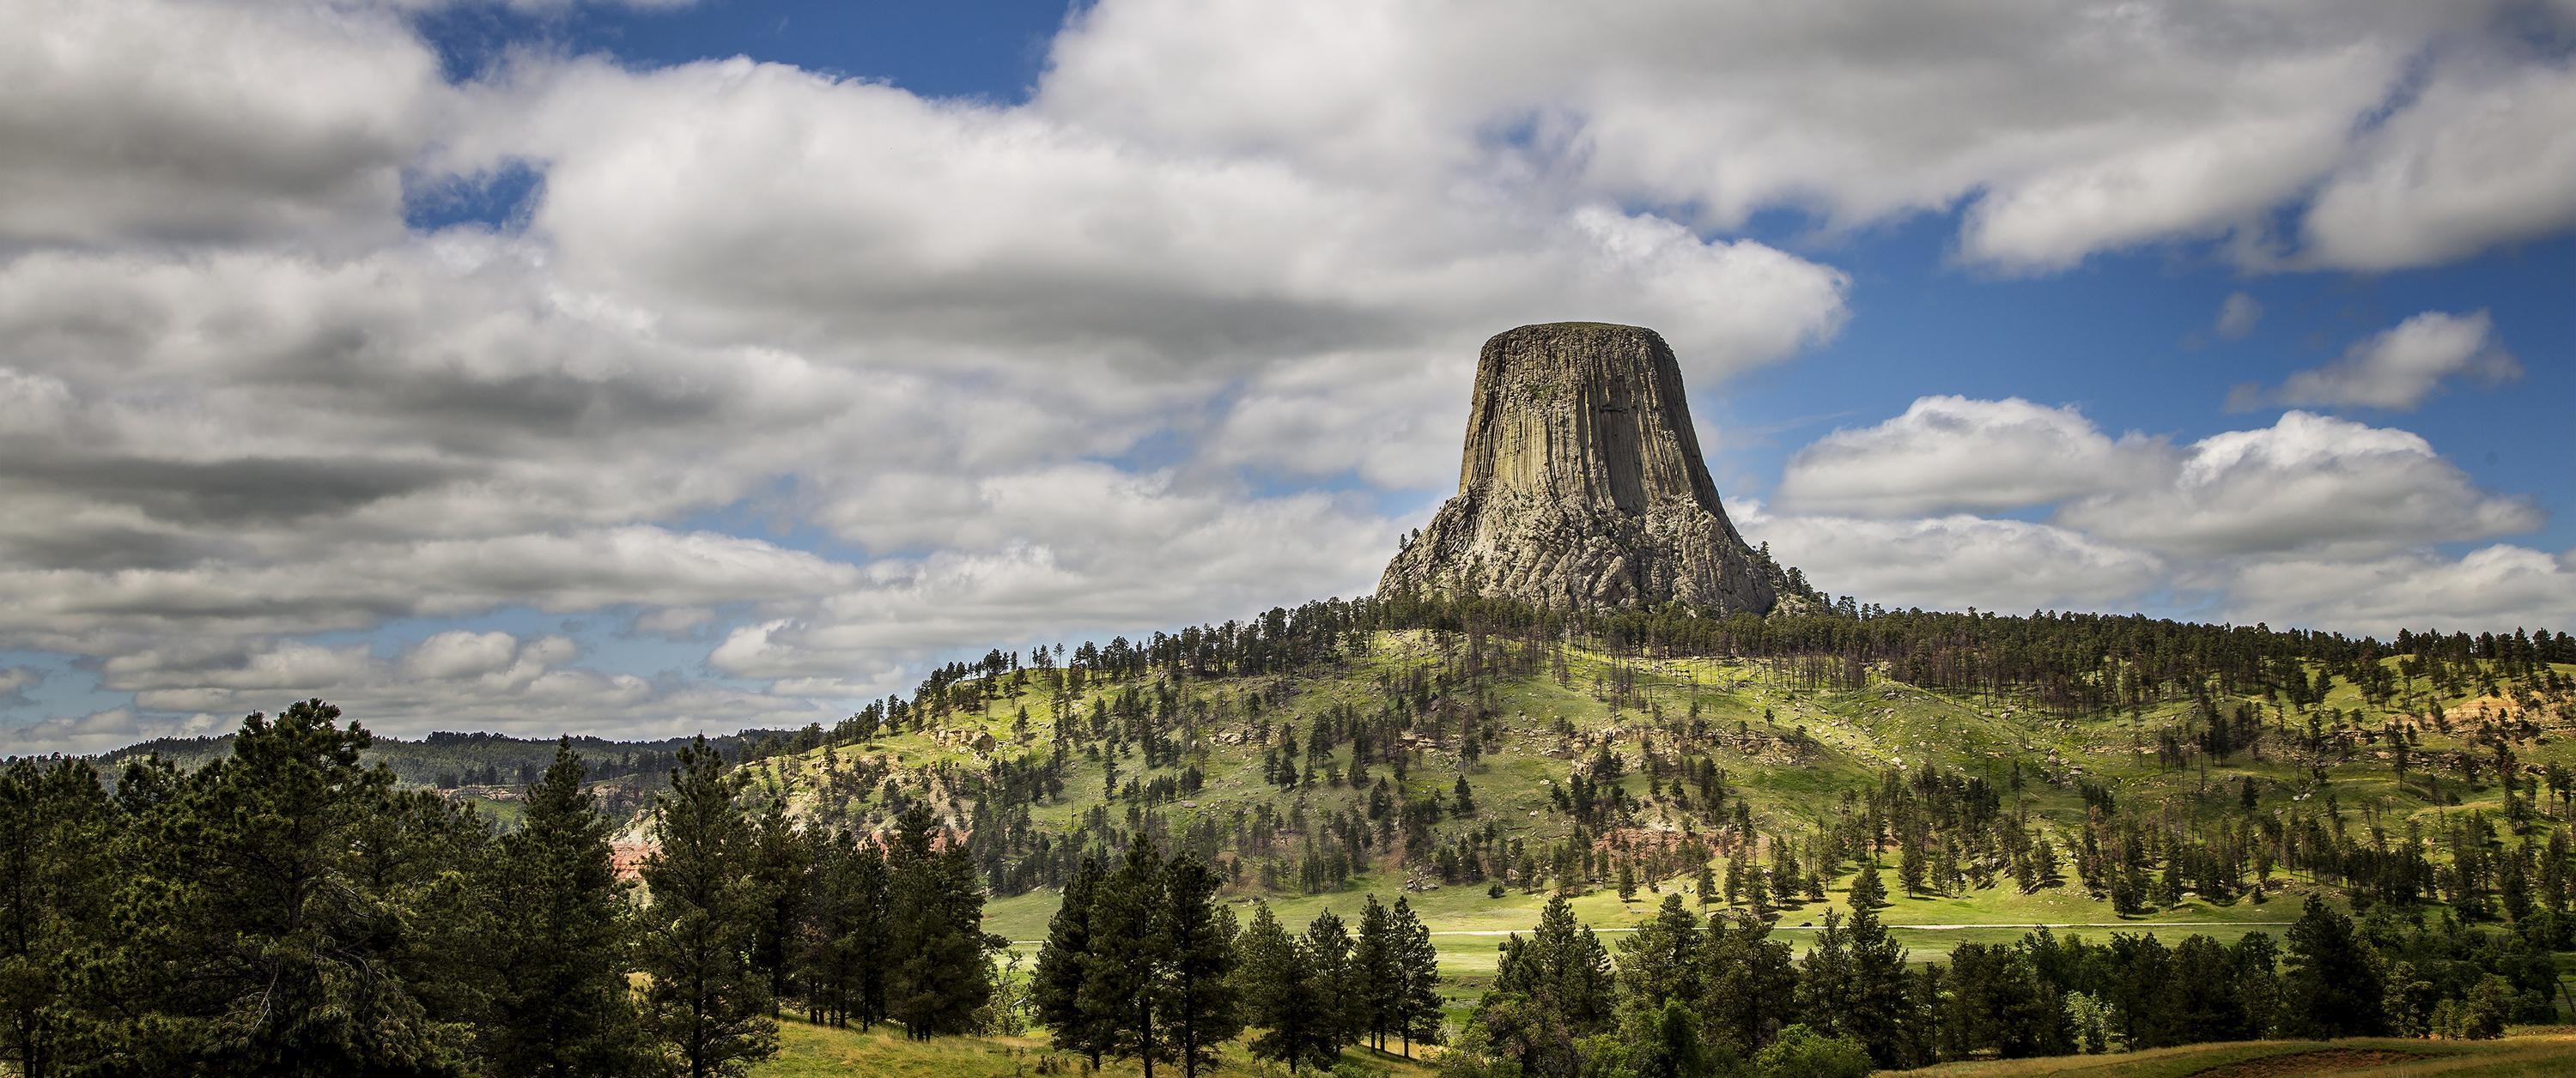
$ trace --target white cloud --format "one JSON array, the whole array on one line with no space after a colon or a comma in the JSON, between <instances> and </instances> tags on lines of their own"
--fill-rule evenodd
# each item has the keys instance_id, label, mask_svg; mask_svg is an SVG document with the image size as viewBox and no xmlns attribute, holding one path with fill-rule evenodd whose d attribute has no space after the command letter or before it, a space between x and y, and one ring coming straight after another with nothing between
<instances>
[{"instance_id":1,"label":"white cloud","mask_svg":"<svg viewBox=\"0 0 2576 1078\"><path fill-rule=\"evenodd\" d=\"M2347 632L2392 636L2397 630L2502 631L2517 627L2562 629L2576 621L2576 551L2554 555L2520 546L2497 544L2455 558L2421 551L2368 560L2288 559L2257 562L2245 567L2230 585L2229 604L2236 620L2323 626Z\"/></svg>"},{"instance_id":2,"label":"white cloud","mask_svg":"<svg viewBox=\"0 0 2576 1078\"><path fill-rule=\"evenodd\" d=\"M2250 334L2264 313L2262 304L2247 292L2237 291L2229 294L2222 303L2214 328L2220 337L2226 339L2240 339Z\"/></svg>"},{"instance_id":3,"label":"white cloud","mask_svg":"<svg viewBox=\"0 0 2576 1078\"><path fill-rule=\"evenodd\" d=\"M1397 525L1320 492L1255 498L1240 490L1189 490L1163 479L1140 479L1088 465L986 481L976 487L973 504L942 507L919 526L934 532L960 528L963 542L919 558L874 562L863 585L830 595L804 613L735 629L710 655L710 665L737 676L779 680L779 692L801 679L828 679L882 667L888 658L906 659L1042 635L1147 631L1193 620L1222 621L1278 605L1368 592L1391 550Z\"/></svg>"},{"instance_id":4,"label":"white cloud","mask_svg":"<svg viewBox=\"0 0 2576 1078\"><path fill-rule=\"evenodd\" d=\"M1817 588L1896 608L1963 609L1968 607L2009 612L2073 607L2103 609L2138 603L2165 580L2166 566L2154 555L2108 543L2074 530L2045 524L1957 515L1907 521L1821 516L1773 516L1750 507L1736 515L1749 540L1766 543L1802 570Z\"/></svg>"},{"instance_id":5,"label":"white cloud","mask_svg":"<svg viewBox=\"0 0 2576 1078\"><path fill-rule=\"evenodd\" d=\"M1937 395L1916 400L1905 413L1873 427L1837 431L1799 451L1788 464L1777 496L1783 508L1799 512L1877 516L1909 516L1953 510L1996 510L2048 504L2138 482L2150 475L2162 447L2135 434L2114 441L2073 407L2047 407L2016 398L1989 400Z\"/></svg>"},{"instance_id":6,"label":"white cloud","mask_svg":"<svg viewBox=\"0 0 2576 1078\"><path fill-rule=\"evenodd\" d=\"M1037 102L1043 110L1159 145L1278 154L1342 175L1406 178L1476 170L1528 186L1686 209L1701 223L1732 228L1766 207L1808 207L1839 229L1924 211L1966 208L1959 253L1970 262L2017 272L2059 269L2096 252L2179 238L2228 237L2249 264L2271 265L2280 257L2265 217L2326 185L2307 227L2303 264L2376 266L2427 262L2568 227L2572 180L2563 64L2503 47L2538 23L2568 24L2564 8L2339 0L2193 8L2101 2L1711 4L1679 0L1584 7L1528 2L1481 5L1470 18L1449 5L1342 0L1290 5L1173 0L1108 0L1083 12L1056 42ZM2404 226L2376 246L2365 237L2379 218ZM2411 94L2412 107L2379 124L2379 112Z\"/></svg>"},{"instance_id":7,"label":"white cloud","mask_svg":"<svg viewBox=\"0 0 2576 1078\"><path fill-rule=\"evenodd\" d=\"M2293 374L2277 389L2262 397L2293 406L2357 406L2391 410L2412 410L2439 391L2446 379L2465 378L2491 386L2520 377L2521 365L2496 340L2489 314L2482 310L2466 315L2425 311L2386 331L2354 345L2334 364ZM2253 394L2241 388L2234 404Z\"/></svg>"},{"instance_id":8,"label":"white cloud","mask_svg":"<svg viewBox=\"0 0 2576 1078\"><path fill-rule=\"evenodd\" d=\"M12 31L0 37L0 140L0 251L22 244L180 243L291 240L339 247L400 235L401 173L431 138L447 95L434 54L390 13L354 5L143 0L30 0L12 7Z\"/></svg>"},{"instance_id":9,"label":"white cloud","mask_svg":"<svg viewBox=\"0 0 2576 1078\"><path fill-rule=\"evenodd\" d=\"M1081 384L1124 369L1197 385L1346 348L1402 349L1410 360L1458 350L1513 322L1578 317L1654 324L1701 373L1716 374L1775 360L1832 331L1842 316L1843 275L1754 242L1707 242L1672 222L1586 203L1521 205L1466 178L1397 182L1322 174L1281 158L1143 146L1037 110L919 99L899 89L738 59L637 74L596 62L533 66L483 95L488 122L452 148L451 167L473 169L520 156L545 162L546 194L533 219L567 281L649 303L665 332L696 340L748 341L914 369L1044 369Z\"/></svg>"},{"instance_id":10,"label":"white cloud","mask_svg":"<svg viewBox=\"0 0 2576 1078\"><path fill-rule=\"evenodd\" d=\"M2370 135L2351 164L2337 172L2312 201L2301 224L2313 264L2363 269L2386 269L2451 262L2486 249L2576 227L2576 69L2564 56L2535 62L2508 55L2472 54L2440 67L2420 95Z\"/></svg>"},{"instance_id":11,"label":"white cloud","mask_svg":"<svg viewBox=\"0 0 2576 1078\"><path fill-rule=\"evenodd\" d=\"M2536 530L2545 518L2531 501L2486 491L2415 433L2293 411L2268 428L2222 432L2183 446L2134 435L2113 442L2074 409L1937 396L1878 426L1831 433L1793 458L1781 488L1780 513L1756 506L1740 514L1748 537L1767 541L1822 589L1892 606L2122 609L2148 603L2210 609L2235 620L2387 634L2398 625L2470 627L2565 623L2576 614L2576 576L2569 559L2502 544L2456 558L2435 546ZM1961 508L2009 510L2054 504L2048 523L1939 513Z\"/></svg>"},{"instance_id":12,"label":"white cloud","mask_svg":"<svg viewBox=\"0 0 2576 1078\"><path fill-rule=\"evenodd\" d=\"M57 746L89 751L168 731L169 723L151 714L191 714L188 733L219 732L232 718L314 696L325 697L378 733L415 737L437 729L481 729L520 734L604 732L624 736L658 736L709 728L729 730L748 725L800 725L834 716L811 701L696 681L666 682L568 665L579 656L575 642L560 636L521 637L505 632L450 631L434 635L391 657L376 657L365 644L326 649L293 640L239 654L146 653L121 657L104 668L103 687L134 693L142 719L131 712L75 722L40 723L12 734L38 751ZM94 736L109 739L102 745L83 740Z\"/></svg>"},{"instance_id":13,"label":"white cloud","mask_svg":"<svg viewBox=\"0 0 2576 1078\"><path fill-rule=\"evenodd\" d=\"M2291 411L2270 428L2220 433L2193 443L2172 461L2162 482L2108 490L2066 505L2055 519L2116 541L2166 552L2201 555L2272 554L2296 551L2382 552L2421 544L2492 537L2537 529L2544 518L2527 500L2489 493L2412 432Z\"/></svg>"}]
</instances>

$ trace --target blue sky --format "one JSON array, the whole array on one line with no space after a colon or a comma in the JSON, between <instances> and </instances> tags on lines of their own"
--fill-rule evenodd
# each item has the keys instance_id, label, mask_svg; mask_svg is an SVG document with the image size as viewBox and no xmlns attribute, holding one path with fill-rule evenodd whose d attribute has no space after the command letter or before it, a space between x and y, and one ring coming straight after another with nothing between
<instances>
[{"instance_id":1,"label":"blue sky","mask_svg":"<svg viewBox=\"0 0 2576 1078\"><path fill-rule=\"evenodd\" d=\"M2514 4L1912 6L1856 18L1832 5L1505 5L1466 22L1416 4L858 4L105 0L40 4L0 76L31 91L1 111L0 318L0 602L0 752L96 750L322 694L382 729L646 734L825 721L953 654L1226 618L1371 586L1395 540L1450 494L1476 343L1516 323L1588 317L1655 326L1680 352L1713 470L1738 522L1829 590L1895 606L2103 609L2347 630L2576 626L2576 433L2576 20Z\"/></svg>"}]
</instances>

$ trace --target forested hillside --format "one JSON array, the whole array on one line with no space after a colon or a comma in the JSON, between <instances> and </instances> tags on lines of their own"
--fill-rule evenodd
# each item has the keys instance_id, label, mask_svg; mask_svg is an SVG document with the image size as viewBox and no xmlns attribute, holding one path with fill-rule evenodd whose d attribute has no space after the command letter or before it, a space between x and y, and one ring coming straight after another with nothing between
<instances>
[{"instance_id":1,"label":"forested hillside","mask_svg":"<svg viewBox=\"0 0 2576 1078\"><path fill-rule=\"evenodd\" d=\"M12 761L0 801L10 1058L22 1073L274 1073L292 1057L394 1073L526 1073L529 1059L583 1058L571 1073L731 1073L776 1051L782 1018L940 1036L1041 1037L1036 1066L1153 1059L1185 1067L1329 1064L1350 1044L1437 1056L1455 1074L1803 1073L2273 1037L2486 1035L2569 1013L2556 968L2576 929L2567 729L2576 724L2576 641L2559 633L2403 634L2394 641L2084 615L1926 614L1838 603L1822 614L1707 619L1680 611L1572 618L1504 604L1338 600L1137 639L995 649L825 727L685 745L562 742L529 772L530 743L473 734L378 742L315 701L251 720L235 738L123 752L113 775L89 760ZM638 877L621 883L611 840L623 831Z\"/></svg>"}]
</instances>

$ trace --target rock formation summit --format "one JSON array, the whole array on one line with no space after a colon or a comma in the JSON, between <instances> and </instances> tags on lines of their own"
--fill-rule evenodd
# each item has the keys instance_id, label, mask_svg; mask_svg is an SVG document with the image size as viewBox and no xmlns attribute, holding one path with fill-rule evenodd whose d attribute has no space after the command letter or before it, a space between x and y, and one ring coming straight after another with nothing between
<instances>
[{"instance_id":1,"label":"rock formation summit","mask_svg":"<svg viewBox=\"0 0 2576 1078\"><path fill-rule=\"evenodd\" d=\"M1525 325L1494 336L1482 348L1464 449L1459 491L1387 567L1378 592L1485 596L1566 609L1660 605L1676 600L1719 613L1770 612L1790 589L1778 566L1746 545L1723 509L1696 440L1675 355L1660 335L1647 328L1594 323Z\"/></svg>"}]
</instances>

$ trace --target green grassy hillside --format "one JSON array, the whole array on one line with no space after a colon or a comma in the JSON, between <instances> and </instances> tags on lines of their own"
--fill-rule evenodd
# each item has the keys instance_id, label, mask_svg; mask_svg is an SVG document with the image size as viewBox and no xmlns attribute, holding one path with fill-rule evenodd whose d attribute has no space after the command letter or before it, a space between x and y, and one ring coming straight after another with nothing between
<instances>
[{"instance_id":1,"label":"green grassy hillside","mask_svg":"<svg viewBox=\"0 0 2576 1078\"><path fill-rule=\"evenodd\" d=\"M867 829L908 799L927 798L980 847L995 884L987 929L1033 950L1057 901L1050 883L1080 849L1145 833L1205 855L1233 872L1233 901L1267 900L1291 924L1329 907L1350 918L1365 894L1406 895L1429 924L1462 995L1492 968L1499 935L1531 927L1547 894L1569 891L1582 918L1607 931L1635 922L1667 891L1691 892L1702 845L1717 875L1731 854L1755 865L1789 859L1820 876L1822 899L1794 894L1772 902L1778 933L1794 943L1843 902L1860 853L1838 858L1831 838L1870 814L1872 792L1907 787L1926 772L1983 785L1997 804L1989 829L2048 840L2060 870L2027 882L1976 835L1924 832L1925 861L1956 860L1913 895L1901 888L1899 823L1877 825L1892 904L1881 914L1921 958L1966 941L2006 942L2041 924L2090 935L2129 930L2234 938L2288 924L2305 892L2343 896L2346 881L2303 868L2301 834L2345 833L2352 848L2402 846L2410 824L2429 864L2446 860L2445 835L2474 816L2493 822L2484 844L2497 849L2544 842L2566 811L2547 776L2569 763L2570 665L2499 679L2489 664L2449 672L2449 692L2380 660L2396 690L2373 701L2346 675L2307 701L2247 682L2231 693L2171 686L2091 712L2042 705L2029 691L1943 692L1897 680L1883 663L1819 679L1812 663L1674 654L1594 642L1470 640L1464 632L1373 632L1288 673L1067 680L1061 667L982 671L944 686L938 714L918 702L905 730L759 761L760 782L808 815ZM2087 821L2245 839L2222 895L2189 881L2122 911L2075 866ZM1436 851L1464 843L1505 854L1442 877ZM1613 808L1583 814L1567 797L1581 774ZM2509 751L2522 792L2511 810L2493 764ZM2212 715L2236 717L2224 757L2206 743ZM2152 892L2174 855L2166 848L2145 867ZM1412 824L1404 806L1437 802L1437 819ZM1357 855L1308 873L1327 845ZM1621 864L1637 879L1629 901L1614 891ZM2391 729L2409 734L2401 783ZM1293 786L1274 781L1281 759L1300 772ZM1334 731L1322 752L1311 741L1319 723ZM1461 778L1475 809L1455 812ZM2301 663L2302 690L2325 667Z\"/></svg>"}]
</instances>

